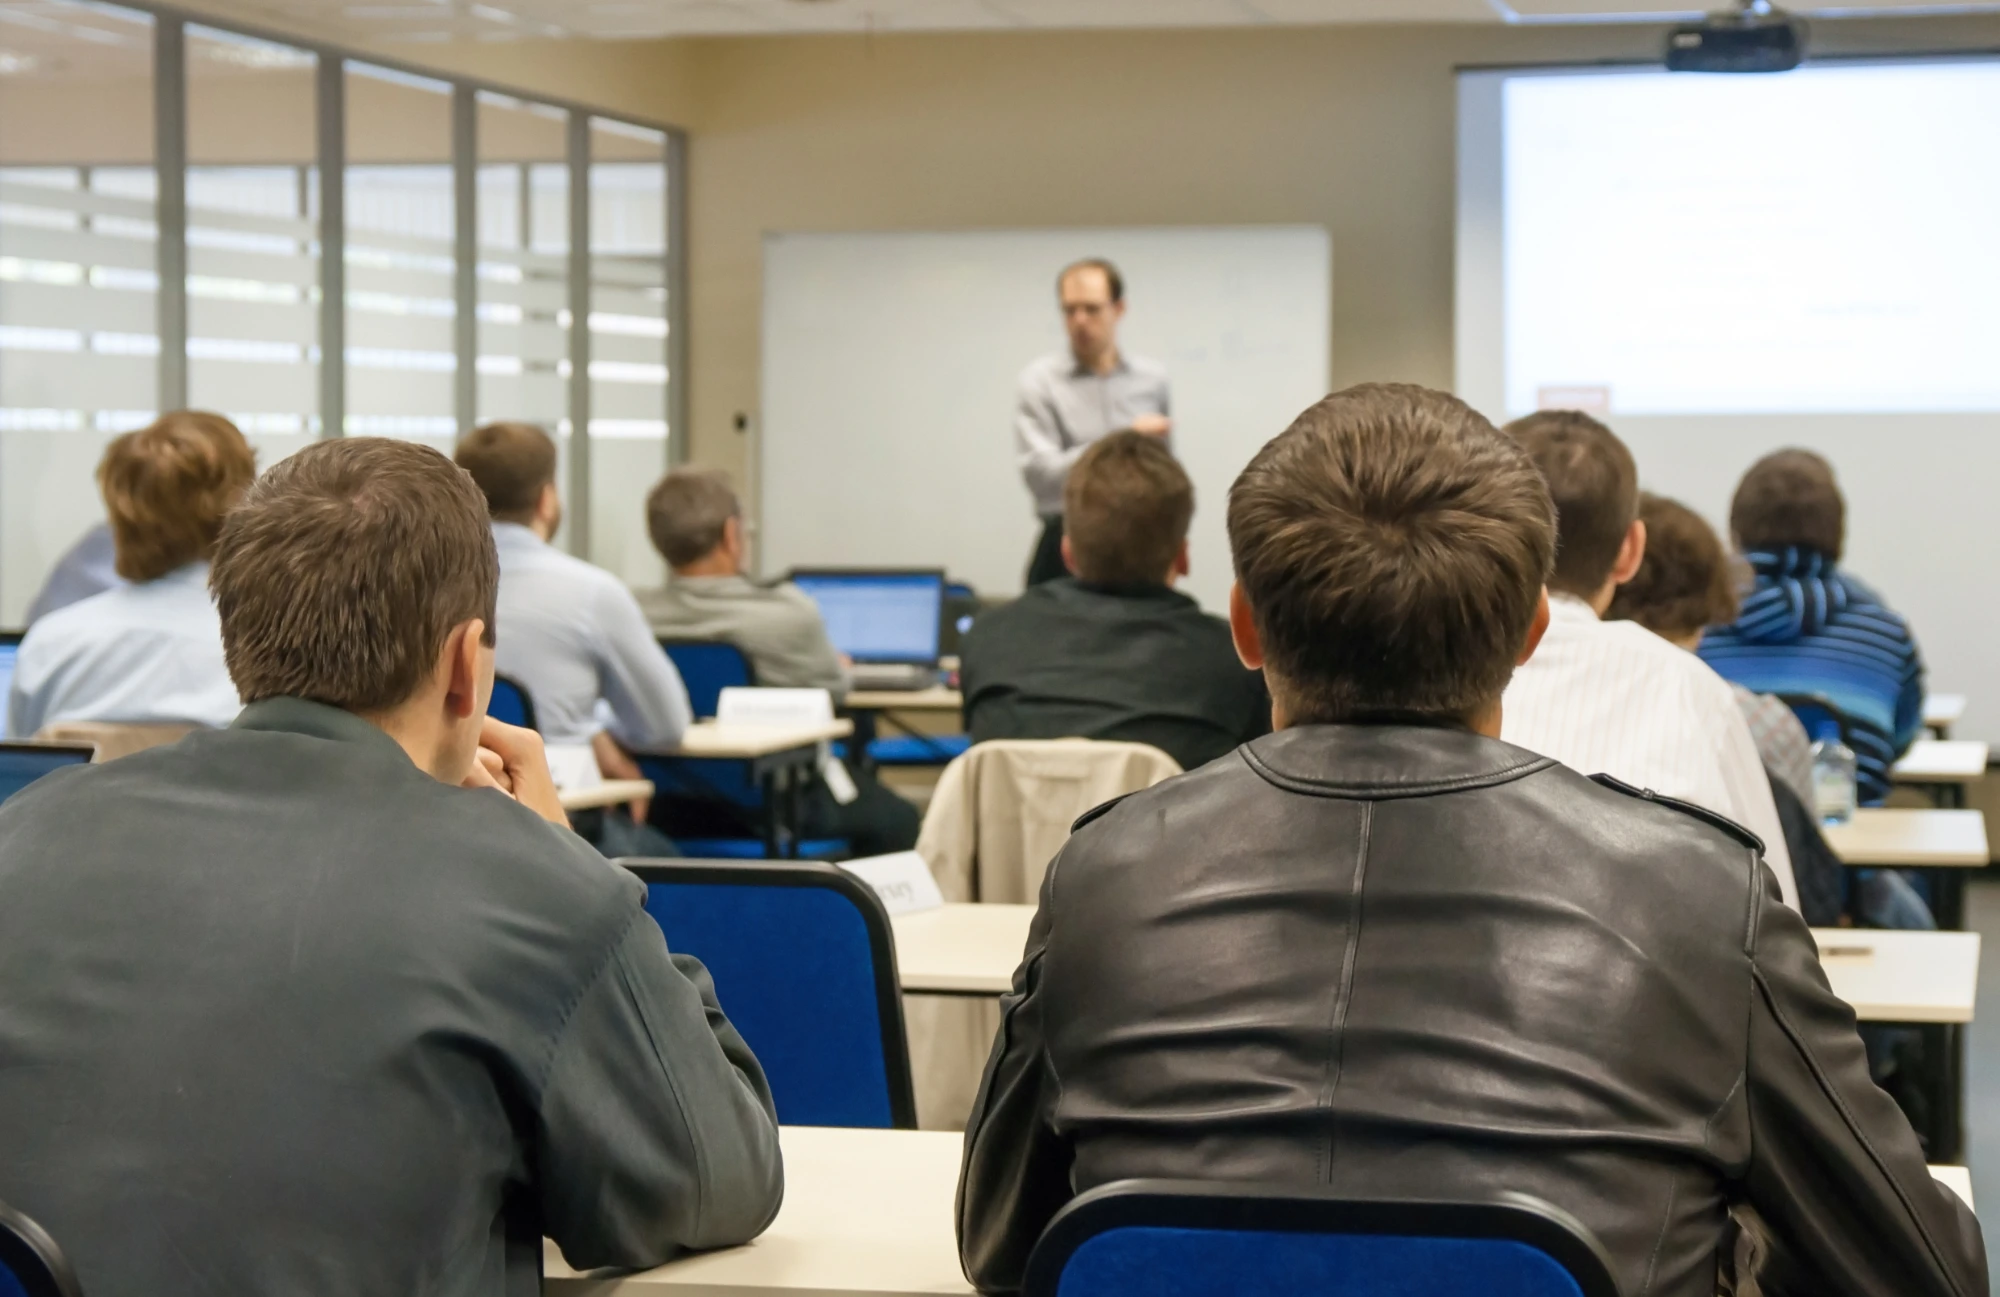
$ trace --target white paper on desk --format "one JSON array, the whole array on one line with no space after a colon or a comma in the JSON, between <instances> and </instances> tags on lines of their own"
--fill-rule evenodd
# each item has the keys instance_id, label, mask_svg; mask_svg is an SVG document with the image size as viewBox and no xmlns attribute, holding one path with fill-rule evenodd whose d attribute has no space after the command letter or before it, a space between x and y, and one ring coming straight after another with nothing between
<instances>
[{"instance_id":1,"label":"white paper on desk","mask_svg":"<svg viewBox=\"0 0 2000 1297\"><path fill-rule=\"evenodd\" d=\"M870 885L891 917L943 907L944 898L926 862L916 851L892 854L849 861L838 866Z\"/></svg>"},{"instance_id":2,"label":"white paper on desk","mask_svg":"<svg viewBox=\"0 0 2000 1297\"><path fill-rule=\"evenodd\" d=\"M730 687L721 691L717 707L717 724L728 726L809 726L829 723L834 719L831 696L828 690Z\"/></svg>"},{"instance_id":3,"label":"white paper on desk","mask_svg":"<svg viewBox=\"0 0 2000 1297\"><path fill-rule=\"evenodd\" d=\"M545 752L551 775L557 788L563 791L579 791L600 786L604 781L593 750L589 745L547 745Z\"/></svg>"}]
</instances>

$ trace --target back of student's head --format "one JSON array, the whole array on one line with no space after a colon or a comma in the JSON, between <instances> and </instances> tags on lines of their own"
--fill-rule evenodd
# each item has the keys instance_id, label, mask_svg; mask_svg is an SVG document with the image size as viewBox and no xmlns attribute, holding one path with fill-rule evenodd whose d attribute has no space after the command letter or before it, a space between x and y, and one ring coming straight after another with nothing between
<instances>
[{"instance_id":1,"label":"back of student's head","mask_svg":"<svg viewBox=\"0 0 2000 1297\"><path fill-rule=\"evenodd\" d=\"M1839 560L1844 548L1845 506L1832 467L1823 457L1801 448L1777 451L1757 461L1744 476L1731 503L1730 528L1743 552L1774 551L1794 546L1816 551L1830 559Z\"/></svg>"},{"instance_id":2,"label":"back of student's head","mask_svg":"<svg viewBox=\"0 0 2000 1297\"><path fill-rule=\"evenodd\" d=\"M459 441L454 458L483 492L491 518L497 521L521 523L532 522L544 489L557 480L557 450L554 441L541 429L526 423L502 422L480 426Z\"/></svg>"},{"instance_id":3,"label":"back of student's head","mask_svg":"<svg viewBox=\"0 0 2000 1297\"><path fill-rule=\"evenodd\" d=\"M1454 396L1411 385L1363 385L1335 394L1312 407L1256 455L1231 489L1228 525L1237 578L1262 642L1270 690L1293 724L1386 720L1453 722L1468 720L1499 698L1525 645L1554 556L1554 514L1543 480L1519 445Z\"/></svg>"},{"instance_id":4,"label":"back of student's head","mask_svg":"<svg viewBox=\"0 0 2000 1297\"><path fill-rule=\"evenodd\" d=\"M1643 560L1635 576L1617 589L1606 617L1632 621L1677 642L1707 627L1733 622L1739 606L1736 578L1729 555L1713 530L1701 516L1676 501L1646 492L1641 499L1639 517L1646 524L1647 540Z\"/></svg>"},{"instance_id":5,"label":"back of student's head","mask_svg":"<svg viewBox=\"0 0 2000 1297\"><path fill-rule=\"evenodd\" d=\"M485 643L493 644L499 570L484 499L468 475L433 448L374 437L317 442L268 470L227 520L216 549L211 582L218 606L227 665L246 705L270 697L300 697L364 714L385 712L411 699L430 676L452 629L474 619L483 619Z\"/></svg>"},{"instance_id":6,"label":"back of student's head","mask_svg":"<svg viewBox=\"0 0 2000 1297\"><path fill-rule=\"evenodd\" d=\"M672 568L682 568L709 556L722 543L728 522L740 515L740 505L725 473L713 469L679 468L668 473L651 491L647 500L647 523L653 544Z\"/></svg>"},{"instance_id":7,"label":"back of student's head","mask_svg":"<svg viewBox=\"0 0 2000 1297\"><path fill-rule=\"evenodd\" d=\"M1123 431L1094 442L1071 468L1064 492L1064 523L1073 573L1081 581L1108 586L1158 585L1168 580L1183 549L1194 510L1194 490L1187 474L1159 438Z\"/></svg>"},{"instance_id":8,"label":"back of student's head","mask_svg":"<svg viewBox=\"0 0 2000 1297\"><path fill-rule=\"evenodd\" d=\"M211 556L224 516L256 477L255 454L235 425L218 414L179 410L165 415L148 427L119 436L108 445L99 465L98 480L114 542L116 570L121 577L137 583L157 579L187 564Z\"/></svg>"},{"instance_id":9,"label":"back of student's head","mask_svg":"<svg viewBox=\"0 0 2000 1297\"><path fill-rule=\"evenodd\" d=\"M1544 477L1557 514L1558 541L1555 571L1549 582L1550 589L1584 598L1594 597L1612 576L1623 544L1638 511L1638 480L1635 462L1628 448L1605 425L1588 415L1573 411L1545 411L1512 422L1503 430L1523 446Z\"/></svg>"}]
</instances>

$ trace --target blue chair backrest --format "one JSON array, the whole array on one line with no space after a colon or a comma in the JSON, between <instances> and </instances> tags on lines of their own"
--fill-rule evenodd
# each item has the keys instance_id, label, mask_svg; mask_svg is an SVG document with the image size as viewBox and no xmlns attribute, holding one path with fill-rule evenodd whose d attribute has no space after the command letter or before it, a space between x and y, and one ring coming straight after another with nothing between
<instances>
[{"instance_id":1,"label":"blue chair backrest","mask_svg":"<svg viewBox=\"0 0 2000 1297\"><path fill-rule=\"evenodd\" d=\"M47 1232L32 1220L0 1202L0 1297L80 1297L81 1291L72 1268L61 1250Z\"/></svg>"},{"instance_id":2,"label":"blue chair backrest","mask_svg":"<svg viewBox=\"0 0 2000 1297\"><path fill-rule=\"evenodd\" d=\"M507 724L528 729L537 729L537 719L531 696L521 684L507 677L496 675L489 704L488 715Z\"/></svg>"},{"instance_id":3,"label":"blue chair backrest","mask_svg":"<svg viewBox=\"0 0 2000 1297\"><path fill-rule=\"evenodd\" d=\"M882 903L858 879L830 866L805 862L694 862L622 860L648 887L646 907L665 934L669 949L701 959L713 978L721 1006L761 1062L772 1087L780 1123L791 1125L914 1129L914 1101L891 931Z\"/></svg>"},{"instance_id":4,"label":"blue chair backrest","mask_svg":"<svg viewBox=\"0 0 2000 1297\"><path fill-rule=\"evenodd\" d=\"M1301 1297L1306 1294L1371 1297L1619 1297L1605 1253L1581 1223L1545 1203L1517 1194L1477 1203L1356 1201L1311 1188L1129 1180L1084 1194L1059 1212L1030 1257L1022 1297L1118 1297L1139 1292L1154 1297Z\"/></svg>"},{"instance_id":5,"label":"blue chair backrest","mask_svg":"<svg viewBox=\"0 0 2000 1297\"><path fill-rule=\"evenodd\" d=\"M0 801L7 800L41 778L67 766L87 764L92 760L93 750L87 746L25 743L0 743Z\"/></svg>"},{"instance_id":6,"label":"blue chair backrest","mask_svg":"<svg viewBox=\"0 0 2000 1297\"><path fill-rule=\"evenodd\" d=\"M755 686L754 667L740 648L728 642L675 640L662 638L660 644L678 672L688 692L694 715L698 718L713 718L717 713L720 694L724 688Z\"/></svg>"}]
</instances>

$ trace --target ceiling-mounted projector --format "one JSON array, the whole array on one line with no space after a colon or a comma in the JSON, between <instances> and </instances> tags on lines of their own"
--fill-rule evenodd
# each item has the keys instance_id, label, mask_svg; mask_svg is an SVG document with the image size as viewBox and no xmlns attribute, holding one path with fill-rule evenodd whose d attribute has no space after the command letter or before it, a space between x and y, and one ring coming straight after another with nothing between
<instances>
[{"instance_id":1,"label":"ceiling-mounted projector","mask_svg":"<svg viewBox=\"0 0 2000 1297\"><path fill-rule=\"evenodd\" d=\"M1703 22L1674 29L1669 38L1665 64L1670 72L1771 73L1796 69L1804 59L1807 34L1806 23L1763 0L1740 0L1735 10L1712 14Z\"/></svg>"}]
</instances>

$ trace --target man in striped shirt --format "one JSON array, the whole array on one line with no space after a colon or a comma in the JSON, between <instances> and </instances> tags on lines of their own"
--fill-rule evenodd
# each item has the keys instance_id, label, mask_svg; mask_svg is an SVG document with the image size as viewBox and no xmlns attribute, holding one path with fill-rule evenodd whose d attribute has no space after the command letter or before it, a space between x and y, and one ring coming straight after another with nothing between
<instances>
[{"instance_id":1,"label":"man in striped shirt","mask_svg":"<svg viewBox=\"0 0 2000 1297\"><path fill-rule=\"evenodd\" d=\"M1799 905L1789 854L1768 779L1731 686L1697 658L1635 623L1602 621L1618 587L1636 575L1646 550L1635 463L1627 447L1604 425L1582 413L1550 411L1523 418L1505 429L1523 445L1546 478L1559 515L1556 570L1549 583L1551 625L1533 657L1516 671L1503 697L1502 739L1557 760L1584 774L1601 774L1727 818L1760 837L1787 904Z\"/></svg>"},{"instance_id":2,"label":"man in striped shirt","mask_svg":"<svg viewBox=\"0 0 2000 1297\"><path fill-rule=\"evenodd\" d=\"M1867 587L1838 567L1844 543L1844 501L1829 463L1811 451L1782 450L1757 461L1742 480L1732 502L1730 528L1755 573L1755 583L1734 622L1707 632L1699 653L1719 674L1758 693L1821 697L1842 717L1845 740L1857 755L1859 798L1864 805L1879 804L1889 792L1891 767L1921 732L1924 667L1908 625Z\"/></svg>"}]
</instances>

